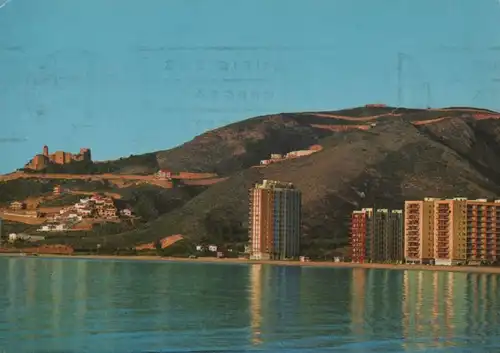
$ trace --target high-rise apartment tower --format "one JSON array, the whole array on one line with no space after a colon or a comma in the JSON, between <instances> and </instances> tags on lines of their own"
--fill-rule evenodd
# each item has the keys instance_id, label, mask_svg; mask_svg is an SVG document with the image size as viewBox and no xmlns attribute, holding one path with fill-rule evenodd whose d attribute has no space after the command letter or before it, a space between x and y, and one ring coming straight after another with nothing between
<instances>
[{"instance_id":1,"label":"high-rise apartment tower","mask_svg":"<svg viewBox=\"0 0 500 353\"><path fill-rule=\"evenodd\" d=\"M438 200L434 202L434 263L437 265L451 265L462 264L466 262L466 241L467 213L466 198L452 198L454 199Z\"/></svg>"},{"instance_id":2,"label":"high-rise apartment tower","mask_svg":"<svg viewBox=\"0 0 500 353\"><path fill-rule=\"evenodd\" d=\"M352 261L360 263L369 261L374 262L399 261L403 261L403 219L402 210L396 210L366 208L353 211L351 217L351 237Z\"/></svg>"},{"instance_id":3,"label":"high-rise apartment tower","mask_svg":"<svg viewBox=\"0 0 500 353\"><path fill-rule=\"evenodd\" d=\"M490 201L483 199L467 200L467 238L466 257L469 263L478 263L482 261L495 262L500 258L500 200Z\"/></svg>"},{"instance_id":4,"label":"high-rise apartment tower","mask_svg":"<svg viewBox=\"0 0 500 353\"><path fill-rule=\"evenodd\" d=\"M364 208L362 209L353 211L351 215L351 226L350 243L352 251L351 256L352 262L361 263L369 261L371 253L373 228L373 208Z\"/></svg>"},{"instance_id":5,"label":"high-rise apartment tower","mask_svg":"<svg viewBox=\"0 0 500 353\"><path fill-rule=\"evenodd\" d=\"M249 233L250 259L289 259L298 257L300 248L301 206L301 192L294 187L292 183L286 183L278 181L265 180L261 183L255 184L249 191Z\"/></svg>"},{"instance_id":6,"label":"high-rise apartment tower","mask_svg":"<svg viewBox=\"0 0 500 353\"><path fill-rule=\"evenodd\" d=\"M429 264L433 262L434 254L434 202L438 199L430 198L426 198L422 201L405 201L404 227L405 237L404 256L407 263Z\"/></svg>"},{"instance_id":7,"label":"high-rise apartment tower","mask_svg":"<svg viewBox=\"0 0 500 353\"><path fill-rule=\"evenodd\" d=\"M434 263L438 265L474 264L482 262L497 262L500 256L500 200L490 201L485 199L469 200L465 198L441 199L434 199L428 198L423 201L406 201L405 206L405 260L409 263Z\"/></svg>"}]
</instances>

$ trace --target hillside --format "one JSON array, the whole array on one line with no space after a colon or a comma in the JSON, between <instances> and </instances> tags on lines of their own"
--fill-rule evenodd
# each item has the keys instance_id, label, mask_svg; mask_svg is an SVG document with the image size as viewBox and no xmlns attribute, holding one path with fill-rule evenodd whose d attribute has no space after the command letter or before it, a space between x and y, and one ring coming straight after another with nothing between
<instances>
[{"instance_id":1,"label":"hillside","mask_svg":"<svg viewBox=\"0 0 500 353\"><path fill-rule=\"evenodd\" d=\"M358 107L338 111L320 112L286 113L255 117L210 131L196 137L192 140L172 149L124 158L119 160L96 164L95 172L107 170L111 172L125 174L134 172L153 173L159 168L177 171L202 172L215 173L224 177L258 164L260 160L268 158L271 153L284 153L294 150L305 149L333 133L360 128L369 128L371 123L389 121L396 119L414 122L438 119L444 117L472 117L476 114L496 114L488 110L468 107L435 109L428 110L387 107Z\"/></svg>"},{"instance_id":2,"label":"hillside","mask_svg":"<svg viewBox=\"0 0 500 353\"><path fill-rule=\"evenodd\" d=\"M500 194L500 127L499 114L488 110L465 107L422 110L387 107L360 107L330 112L285 113L253 118L205 133L174 149L125 158L116 161L96 163L104 170L112 170L116 173L153 173L158 166L175 171L214 172L229 179L198 189L188 186L161 192L160 203L154 201L158 189L145 190L134 185L132 195L125 196L136 205L145 199L157 212L151 211L147 223L133 230L117 234L102 232L56 240L78 246L93 246L104 243L119 247L152 241L169 235L180 234L194 241L205 240L220 244L244 243L247 238L248 189L253 183L266 178L292 182L303 191L303 242L305 254L312 256L322 256L347 243L350 210L361 207L401 208L405 199L423 198L427 196L446 197L494 197ZM264 167L252 168L272 153L284 153L305 148L318 143L324 149L309 156L284 161Z\"/></svg>"},{"instance_id":3,"label":"hillside","mask_svg":"<svg viewBox=\"0 0 500 353\"><path fill-rule=\"evenodd\" d=\"M482 197L494 197L500 194L500 122L492 117L482 115L492 113L472 108L433 110L399 110L379 108L374 119L361 108L343 113L347 120L339 118L341 112L286 114L260 117L227 126L200 136L174 150L158 152L157 156L174 156L171 167L183 165L188 169L198 165L199 170L219 169L232 174L229 179L214 185L174 210L161 216L144 227L133 231L106 237L106 241L117 245L130 244L174 234L182 234L193 240L207 239L217 243L236 243L246 241L247 234L248 188L255 182L266 178L293 182L303 193L303 243L307 253L312 256L326 254L347 242L349 214L354 208L374 206L400 209L405 199L422 198L428 196L445 197L463 196L471 198ZM285 161L262 168L247 168L274 152L286 152L293 148L303 148L312 143L323 145L323 150L310 156ZM89 244L104 241L102 237L90 237L81 241ZM331 126L352 126L352 129L334 130ZM315 128L310 125L327 125L331 128ZM370 128L359 129L360 123ZM203 151L199 157L195 151ZM247 147L252 140L252 148Z\"/></svg>"},{"instance_id":4,"label":"hillside","mask_svg":"<svg viewBox=\"0 0 500 353\"><path fill-rule=\"evenodd\" d=\"M51 165L44 172L49 173L98 174L105 173L151 175L160 168L180 172L200 172L215 173L221 176L227 176L255 165L261 160L268 158L271 153L284 153L294 150L305 149L333 133L352 129L367 128L374 122L392 121L397 118L414 122L465 116L471 117L475 114L496 114L489 110L469 107L433 109L428 110L388 107L358 107L336 111L320 112L286 113L255 117L206 132L183 144L172 149L125 157L116 160L89 163L85 162L77 162L67 165Z\"/></svg>"},{"instance_id":5,"label":"hillside","mask_svg":"<svg viewBox=\"0 0 500 353\"><path fill-rule=\"evenodd\" d=\"M3 230L4 236L10 232L16 230L34 235L41 224L50 223L46 216L41 216L36 218L20 217L25 211L13 211L9 209L12 201L21 201L26 204L27 212L37 210L42 213L58 213L60 209L72 206L84 198L91 196L95 193L111 197L117 210L130 209L135 217L131 219L123 219L119 222L112 220L104 223L98 219L87 218L82 224L94 224L93 229L86 229L81 232L71 230L70 233L60 232L41 234L48 237L48 242L56 242L70 240L75 235L89 237L101 236L118 233L138 227L180 207L186 202L206 189L206 186L194 186L178 188L165 188L153 185L143 184L128 186L119 188L105 180L97 181L84 180L80 179L67 180L44 178L37 179L33 178L28 179L21 178L0 182L0 215L9 221ZM66 191L62 195L54 195L53 190L57 185Z\"/></svg>"}]
</instances>

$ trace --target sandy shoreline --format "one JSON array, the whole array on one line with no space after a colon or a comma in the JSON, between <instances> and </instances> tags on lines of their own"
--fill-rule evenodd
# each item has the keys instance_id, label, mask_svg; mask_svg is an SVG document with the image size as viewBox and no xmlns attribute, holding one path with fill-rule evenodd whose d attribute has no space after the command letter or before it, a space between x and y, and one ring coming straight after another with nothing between
<instances>
[{"instance_id":1,"label":"sandy shoreline","mask_svg":"<svg viewBox=\"0 0 500 353\"><path fill-rule=\"evenodd\" d=\"M200 263L235 264L261 264L283 266L319 267L332 268L357 268L374 269L397 270L415 270L438 271L455 272L500 274L500 267L474 266L441 266L419 265L409 265L403 264L399 265L383 264L360 264L345 262L309 262L287 261L263 260L230 259L228 258L223 259L213 258L200 258L194 259L151 256L128 256L100 255L44 255L37 256L41 258L51 258L55 259L59 258L103 260L149 261L181 262ZM11 257L34 258L31 256L25 256L15 253L0 253L1 257Z\"/></svg>"}]
</instances>

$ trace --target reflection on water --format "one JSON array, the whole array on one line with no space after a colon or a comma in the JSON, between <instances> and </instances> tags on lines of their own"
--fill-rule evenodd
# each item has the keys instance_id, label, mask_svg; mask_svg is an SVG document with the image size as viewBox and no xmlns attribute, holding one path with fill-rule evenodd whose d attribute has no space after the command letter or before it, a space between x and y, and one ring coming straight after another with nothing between
<instances>
[{"instance_id":1,"label":"reflection on water","mask_svg":"<svg viewBox=\"0 0 500 353\"><path fill-rule=\"evenodd\" d=\"M365 296L366 290L366 277L367 271L363 269L354 268L352 271L351 298L352 298L351 305L351 318L352 322L351 329L353 334L359 338L363 337L365 333L364 329L365 317L365 304L366 300Z\"/></svg>"},{"instance_id":2,"label":"reflection on water","mask_svg":"<svg viewBox=\"0 0 500 353\"><path fill-rule=\"evenodd\" d=\"M262 318L262 266L261 264L256 264L251 266L250 273L250 289L251 293L250 298L250 315L251 319L252 341L253 345L258 345L262 343L260 336L261 332Z\"/></svg>"},{"instance_id":3,"label":"reflection on water","mask_svg":"<svg viewBox=\"0 0 500 353\"><path fill-rule=\"evenodd\" d=\"M351 301L350 316L351 321L350 326L351 331L350 333L353 343L345 345L354 352L365 349L376 343L377 348L388 352L401 350L401 320L402 314L401 310L394 310L402 299L402 289L401 284L403 272L395 271L367 270L363 269L351 269L352 280L350 284Z\"/></svg>"},{"instance_id":4,"label":"reflection on water","mask_svg":"<svg viewBox=\"0 0 500 353\"><path fill-rule=\"evenodd\" d=\"M411 352L428 351L457 352L485 352L500 351L498 275L419 271L388 271L380 270L285 267L264 265L222 265L191 263L169 263L26 258L0 258L0 275L4 280L0 290L0 352L13 353L60 351L83 352L123 352L203 350L208 351L227 349L243 352L256 349L268 352L328 352L333 346L344 352Z\"/></svg>"},{"instance_id":5,"label":"reflection on water","mask_svg":"<svg viewBox=\"0 0 500 353\"><path fill-rule=\"evenodd\" d=\"M451 347L461 348L468 347L475 347L474 352L479 352L482 346L493 345L498 345L497 337L500 332L498 325L498 300L499 294L497 290L498 275L488 274L474 274L421 271L408 271L404 273L403 328L403 333L405 340L404 346L407 351L432 347L446 349L450 352Z\"/></svg>"},{"instance_id":6,"label":"reflection on water","mask_svg":"<svg viewBox=\"0 0 500 353\"><path fill-rule=\"evenodd\" d=\"M403 285L404 291L403 311L404 315L403 324L406 349L434 347L438 348L443 347L456 346L461 344L462 327L465 318L464 303L467 278L466 274L424 271L412 272L404 272L404 281Z\"/></svg>"},{"instance_id":7,"label":"reflection on water","mask_svg":"<svg viewBox=\"0 0 500 353\"><path fill-rule=\"evenodd\" d=\"M249 297L249 309L251 336L251 342L253 346L259 346L264 343L268 346L276 345L281 346L290 336L295 329L294 324L297 319L300 306L300 291L301 267L277 266L273 266L256 264L249 267L250 272L248 285Z\"/></svg>"}]
</instances>

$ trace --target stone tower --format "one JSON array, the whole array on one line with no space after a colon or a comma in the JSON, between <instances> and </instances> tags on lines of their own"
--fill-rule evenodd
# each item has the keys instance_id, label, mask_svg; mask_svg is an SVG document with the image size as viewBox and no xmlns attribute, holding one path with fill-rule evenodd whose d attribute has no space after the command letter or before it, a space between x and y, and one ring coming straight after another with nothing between
<instances>
[{"instance_id":1,"label":"stone tower","mask_svg":"<svg viewBox=\"0 0 500 353\"><path fill-rule=\"evenodd\" d=\"M91 161L91 150L88 148L80 148L80 155L81 155L83 160L87 161Z\"/></svg>"},{"instance_id":2,"label":"stone tower","mask_svg":"<svg viewBox=\"0 0 500 353\"><path fill-rule=\"evenodd\" d=\"M46 145L44 146L43 147L43 154L45 157L49 157L49 153L48 146Z\"/></svg>"}]
</instances>

